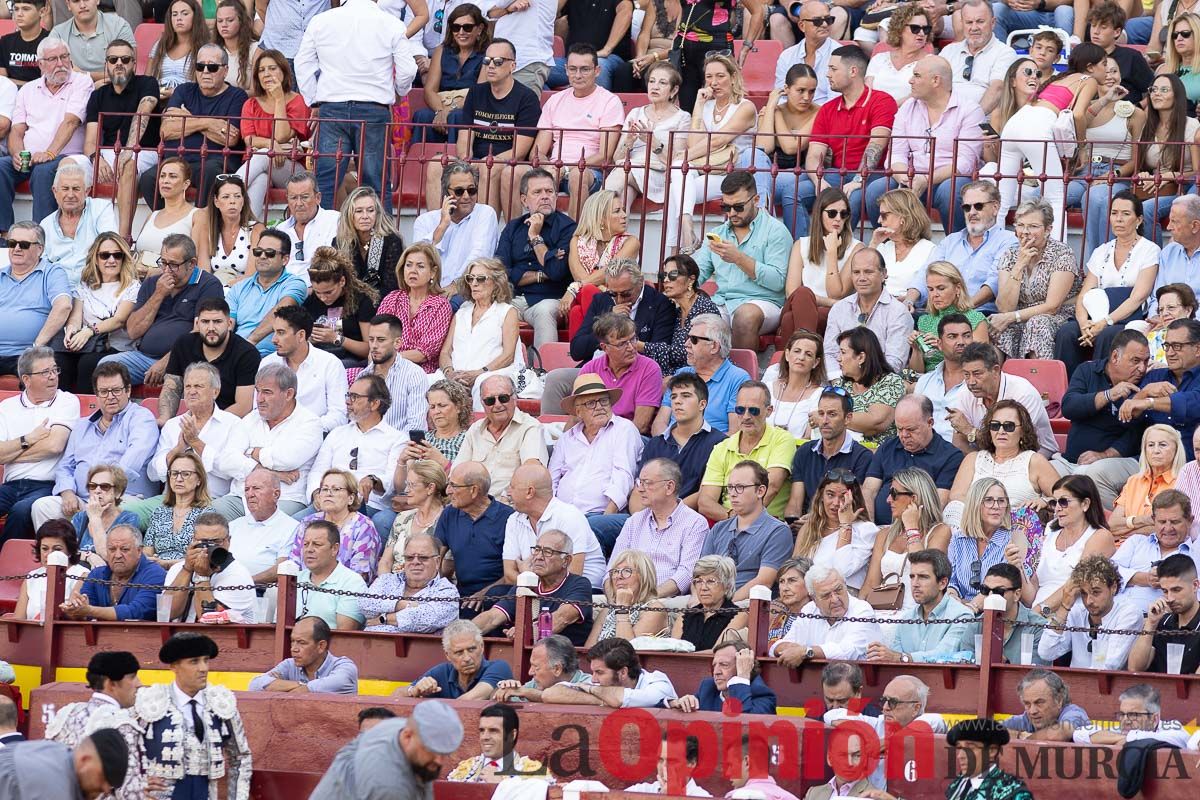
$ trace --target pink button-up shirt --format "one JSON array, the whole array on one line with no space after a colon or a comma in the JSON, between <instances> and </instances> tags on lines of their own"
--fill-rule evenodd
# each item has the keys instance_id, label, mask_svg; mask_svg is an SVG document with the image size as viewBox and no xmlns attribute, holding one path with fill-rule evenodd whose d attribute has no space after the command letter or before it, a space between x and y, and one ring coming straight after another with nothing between
<instances>
[{"instance_id":1,"label":"pink button-up shirt","mask_svg":"<svg viewBox=\"0 0 1200 800\"><path fill-rule=\"evenodd\" d=\"M83 123L86 117L86 108L93 86L91 79L84 73L72 72L67 82L54 94L46 87L44 77L20 87L12 118L13 125L24 124L28 127L24 136L25 151L36 152L48 150L65 116L69 113L81 123L59 154L82 154L85 129Z\"/></svg>"},{"instance_id":2,"label":"pink button-up shirt","mask_svg":"<svg viewBox=\"0 0 1200 800\"><path fill-rule=\"evenodd\" d=\"M891 164L900 165L907 171L910 154L915 173L929 175L934 170L954 163L958 175L972 174L981 159L983 133L979 126L986 119L979 104L968 102L957 89L952 92L946 108L936 125L930 126L929 111L924 101L911 97L902 104L897 113L893 131ZM933 168L930 167L930 136L934 140ZM955 140L965 140L959 142L957 161L954 161Z\"/></svg>"}]
</instances>

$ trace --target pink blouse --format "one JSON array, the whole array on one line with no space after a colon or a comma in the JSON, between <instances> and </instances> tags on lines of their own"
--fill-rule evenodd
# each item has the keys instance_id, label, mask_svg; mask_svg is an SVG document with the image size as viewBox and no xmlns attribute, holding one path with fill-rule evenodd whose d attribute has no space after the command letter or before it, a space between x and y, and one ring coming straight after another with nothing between
<instances>
[{"instance_id":1,"label":"pink blouse","mask_svg":"<svg viewBox=\"0 0 1200 800\"><path fill-rule=\"evenodd\" d=\"M394 314L402 321L403 333L400 345L401 350L420 350L426 358L419 366L427 373L434 373L438 368L440 352L447 335L452 317L452 310L448 298L442 295L428 295L421 304L416 313L412 314L408 292L398 289L384 297L377 310L377 314Z\"/></svg>"}]
</instances>

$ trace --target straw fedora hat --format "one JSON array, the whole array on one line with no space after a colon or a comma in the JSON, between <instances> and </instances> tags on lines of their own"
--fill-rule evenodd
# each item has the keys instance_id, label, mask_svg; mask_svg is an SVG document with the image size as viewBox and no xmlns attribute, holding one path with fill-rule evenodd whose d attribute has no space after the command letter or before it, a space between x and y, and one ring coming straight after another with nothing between
<instances>
[{"instance_id":1,"label":"straw fedora hat","mask_svg":"<svg viewBox=\"0 0 1200 800\"><path fill-rule=\"evenodd\" d=\"M611 405L615 405L622 395L622 390L618 388L610 388L605 385L598 374L592 373L581 373L576 378L573 385L572 393L564 397L561 403L562 410L569 415L576 415L574 410L576 400L587 397L607 394Z\"/></svg>"}]
</instances>

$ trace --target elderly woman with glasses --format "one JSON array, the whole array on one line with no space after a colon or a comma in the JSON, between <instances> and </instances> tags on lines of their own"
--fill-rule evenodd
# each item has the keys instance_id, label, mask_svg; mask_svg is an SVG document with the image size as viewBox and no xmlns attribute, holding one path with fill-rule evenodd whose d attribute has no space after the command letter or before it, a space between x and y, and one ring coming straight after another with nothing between
<instances>
[{"instance_id":1,"label":"elderly woman with glasses","mask_svg":"<svg viewBox=\"0 0 1200 800\"><path fill-rule=\"evenodd\" d=\"M1139 473L1129 478L1115 502L1109 524L1117 547L1133 534L1150 534L1154 532L1152 505L1154 497L1163 491L1173 488L1187 460L1181 436L1175 428L1164 424L1152 424L1143 432Z\"/></svg>"},{"instance_id":2,"label":"elderly woman with glasses","mask_svg":"<svg viewBox=\"0 0 1200 800\"><path fill-rule=\"evenodd\" d=\"M608 570L604 583L604 596L608 607L597 610L592 629L584 647L590 647L600 640L616 637L631 640L640 636L656 636L665 629L667 621L667 611L656 603L658 579L653 561L646 553L636 550L628 550L616 557Z\"/></svg>"},{"instance_id":3,"label":"elderly woman with glasses","mask_svg":"<svg viewBox=\"0 0 1200 800\"><path fill-rule=\"evenodd\" d=\"M454 584L441 575L441 542L429 532L419 532L407 537L394 561L371 585L368 591L373 596L358 598L359 608L366 620L366 631L397 633L437 633L457 618L459 593Z\"/></svg>"},{"instance_id":4,"label":"elderly woman with glasses","mask_svg":"<svg viewBox=\"0 0 1200 800\"><path fill-rule=\"evenodd\" d=\"M1020 571L1029 545L1020 531L1014 530L1008 493L1004 484L995 478L983 478L972 485L967 495L960 525L952 528L948 551L952 572L948 590L978 611L982 610L983 598L979 589L984 574L995 564L1008 563Z\"/></svg>"},{"instance_id":5,"label":"elderly woman with glasses","mask_svg":"<svg viewBox=\"0 0 1200 800\"><path fill-rule=\"evenodd\" d=\"M133 257L123 238L111 231L99 235L92 244L76 288L71 312L63 332L61 348L55 339L56 361L64 368L60 385L76 393L93 394L92 374L101 359L107 356L133 349L133 343L125 330L125 325L136 304L140 283L136 277Z\"/></svg>"},{"instance_id":6,"label":"elderly woman with glasses","mask_svg":"<svg viewBox=\"0 0 1200 800\"><path fill-rule=\"evenodd\" d=\"M815 565L832 567L844 576L849 589L855 597L862 589L878 529L869 519L866 505L858 478L849 470L837 468L826 473L817 488L810 512L805 521L793 524L797 534L792 558L810 558Z\"/></svg>"},{"instance_id":7,"label":"elderly woman with glasses","mask_svg":"<svg viewBox=\"0 0 1200 800\"><path fill-rule=\"evenodd\" d=\"M358 511L362 504L358 482L353 473L342 469L329 469L323 474L313 499L317 512L302 518L297 528L289 557L296 563L303 563L302 548L305 532L312 521L321 520L329 522L337 527L341 534L338 561L367 580L374 578L380 546L380 537L370 517Z\"/></svg>"},{"instance_id":8,"label":"elderly woman with glasses","mask_svg":"<svg viewBox=\"0 0 1200 800\"><path fill-rule=\"evenodd\" d=\"M691 584L692 596L696 603L677 615L671 631L671 637L691 642L697 652L709 652L720 642L745 638L748 625L748 614L734 603L732 597L735 590L736 564L730 557L719 555L702 556L695 565Z\"/></svg>"},{"instance_id":9,"label":"elderly woman with glasses","mask_svg":"<svg viewBox=\"0 0 1200 800\"><path fill-rule=\"evenodd\" d=\"M810 599L805 582L805 576L814 563L808 558L791 558L780 565L776 582L777 594L771 605L769 621L768 648L772 647L786 635L797 618L797 616Z\"/></svg>"},{"instance_id":10,"label":"elderly woman with glasses","mask_svg":"<svg viewBox=\"0 0 1200 800\"><path fill-rule=\"evenodd\" d=\"M378 574L382 576L392 571L393 565L400 560L408 539L419 534L433 534L447 502L446 487L448 481L447 474L440 465L432 461L418 459L407 463L402 481L398 486L403 486L407 509L397 516L383 549L378 568Z\"/></svg>"}]
</instances>

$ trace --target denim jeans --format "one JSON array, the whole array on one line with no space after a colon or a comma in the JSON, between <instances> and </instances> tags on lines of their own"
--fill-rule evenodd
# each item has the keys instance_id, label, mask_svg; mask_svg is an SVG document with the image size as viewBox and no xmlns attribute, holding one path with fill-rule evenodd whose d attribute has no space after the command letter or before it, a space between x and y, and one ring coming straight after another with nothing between
<instances>
[{"instance_id":1,"label":"denim jeans","mask_svg":"<svg viewBox=\"0 0 1200 800\"><path fill-rule=\"evenodd\" d=\"M947 179L935 185L933 193L933 207L938 211L946 233L962 230L965 226L965 220L959 200L962 189L972 180L965 176L958 176L951 179ZM878 221L880 200L887 191L899 188L899 184L892 178L882 177L871 181L866 190L866 212L869 219L874 222ZM926 202L928 196L927 191L921 194L922 205Z\"/></svg>"},{"instance_id":2,"label":"denim jeans","mask_svg":"<svg viewBox=\"0 0 1200 800\"><path fill-rule=\"evenodd\" d=\"M430 126L434 122L435 112L427 107L414 111L412 119L414 125L412 131L412 143L436 143L455 142L457 138L457 131L455 126L463 123L462 110L457 108L450 111L447 117L447 134L439 133Z\"/></svg>"},{"instance_id":3,"label":"denim jeans","mask_svg":"<svg viewBox=\"0 0 1200 800\"><path fill-rule=\"evenodd\" d=\"M1004 2L992 2L995 15L995 37L1005 44L1013 31L1035 29L1043 25L1060 28L1069 34L1073 32L1074 20L1074 9L1070 3L1061 5L1051 11L1015 11Z\"/></svg>"},{"instance_id":4,"label":"denim jeans","mask_svg":"<svg viewBox=\"0 0 1200 800\"><path fill-rule=\"evenodd\" d=\"M141 386L144 382L145 374L158 359L144 354L139 351L133 350L106 357L101 360L100 364L115 362L124 364L129 373L132 386Z\"/></svg>"},{"instance_id":5,"label":"denim jeans","mask_svg":"<svg viewBox=\"0 0 1200 800\"><path fill-rule=\"evenodd\" d=\"M319 110L317 151L323 155L316 158L316 174L323 207L334 208L336 190L347 171L351 155L357 154L361 160L359 183L371 187L382 198L389 213L392 207L391 190L384 188L387 183L385 173L391 118L391 108L383 104L353 101L323 103ZM340 160L335 157L340 147L342 155Z\"/></svg>"},{"instance_id":6,"label":"denim jeans","mask_svg":"<svg viewBox=\"0 0 1200 800\"><path fill-rule=\"evenodd\" d=\"M1110 185L1107 178L1111 170L1110 163L1097 163L1088 165L1082 172L1077 174L1080 179L1073 180L1068 184L1066 194L1066 209L1080 208L1084 213L1084 251L1090 258L1091 251L1111 238L1109 231L1108 212L1112 195L1130 187L1127 182L1115 181ZM1081 179L1090 175L1094 179L1090 182Z\"/></svg>"},{"instance_id":7,"label":"denim jeans","mask_svg":"<svg viewBox=\"0 0 1200 800\"><path fill-rule=\"evenodd\" d=\"M587 515L588 521L602 548L606 560L611 556L613 548L625 522L631 515L623 513L610 514L598 513L591 513Z\"/></svg>"},{"instance_id":8,"label":"denim jeans","mask_svg":"<svg viewBox=\"0 0 1200 800\"><path fill-rule=\"evenodd\" d=\"M777 197L782 208L784 221L796 239L809 235L810 223L810 216L816 196L815 186L807 175L795 176L794 182L782 180L785 176L781 174L776 184ZM860 184L849 196L852 225L857 229L862 213L862 189ZM857 173L850 174L828 171L822 175L825 182L833 187L839 187L862 177Z\"/></svg>"},{"instance_id":9,"label":"denim jeans","mask_svg":"<svg viewBox=\"0 0 1200 800\"><path fill-rule=\"evenodd\" d=\"M30 172L20 172L15 168L12 156L4 156L0 161L0 231L8 231L14 221L13 204L16 191L16 184L25 179L29 179L33 205L32 218L37 223L59 209L52 190L52 186L55 173L62 156L33 166Z\"/></svg>"},{"instance_id":10,"label":"denim jeans","mask_svg":"<svg viewBox=\"0 0 1200 800\"><path fill-rule=\"evenodd\" d=\"M1153 25L1154 15L1144 15L1126 21L1124 28L1128 41L1129 45L1148 45Z\"/></svg>"},{"instance_id":11,"label":"denim jeans","mask_svg":"<svg viewBox=\"0 0 1200 800\"><path fill-rule=\"evenodd\" d=\"M613 76L622 63L622 59L614 54L599 59L599 73L596 79L596 84L602 88L612 90ZM566 70L566 57L555 57L553 64L546 82L546 89L560 89L567 86L569 82Z\"/></svg>"},{"instance_id":12,"label":"denim jeans","mask_svg":"<svg viewBox=\"0 0 1200 800\"><path fill-rule=\"evenodd\" d=\"M53 493L54 481L44 481L24 479L17 479L0 484L0 513L8 513L0 542L12 539L33 539L34 531L31 516L31 509L34 502L40 498L49 496Z\"/></svg>"}]
</instances>

